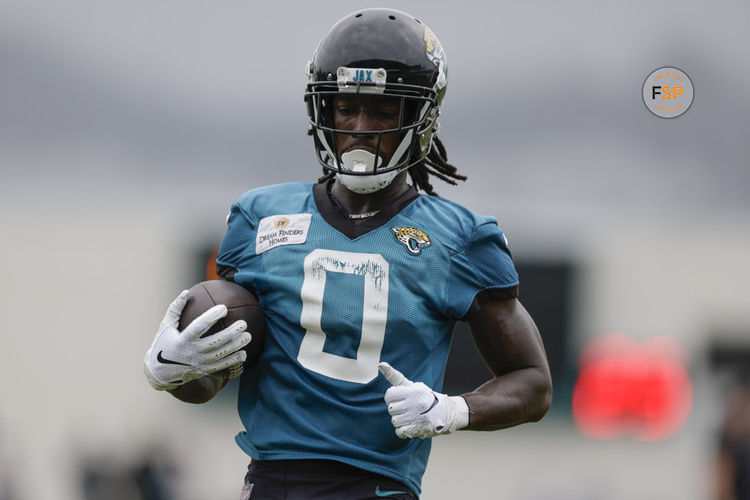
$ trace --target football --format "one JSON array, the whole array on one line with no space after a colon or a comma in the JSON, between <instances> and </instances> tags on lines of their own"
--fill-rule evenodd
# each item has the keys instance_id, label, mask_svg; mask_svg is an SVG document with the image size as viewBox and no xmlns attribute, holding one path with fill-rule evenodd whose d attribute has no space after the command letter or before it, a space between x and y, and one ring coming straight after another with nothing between
<instances>
[{"instance_id":1,"label":"football","mask_svg":"<svg viewBox=\"0 0 750 500\"><path fill-rule=\"evenodd\" d=\"M247 324L247 331L251 333L252 339L250 343L243 348L247 354L246 365L250 365L256 361L262 350L265 337L265 322L263 312L255 296L245 288L232 282L221 280L202 281L189 289L187 301L180 318L178 326L180 332L205 311L216 305L222 304L226 306L228 311L226 316L221 319L201 337L206 337L228 327L237 320L244 320Z\"/></svg>"}]
</instances>

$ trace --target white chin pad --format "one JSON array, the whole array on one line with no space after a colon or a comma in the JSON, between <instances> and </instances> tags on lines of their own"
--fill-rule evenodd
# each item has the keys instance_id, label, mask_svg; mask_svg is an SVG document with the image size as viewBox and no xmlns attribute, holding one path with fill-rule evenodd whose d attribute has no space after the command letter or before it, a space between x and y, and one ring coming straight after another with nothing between
<instances>
[{"instance_id":1,"label":"white chin pad","mask_svg":"<svg viewBox=\"0 0 750 500\"><path fill-rule=\"evenodd\" d=\"M347 175L344 173L337 174L338 180L345 186L352 191L362 194L375 192L387 186L400 171L391 171L386 173L366 175ZM361 172L373 172L376 158L377 158L377 167L380 167L383 161L382 158L366 150L357 149L345 153L341 155L342 164L342 171Z\"/></svg>"},{"instance_id":2,"label":"white chin pad","mask_svg":"<svg viewBox=\"0 0 750 500\"><path fill-rule=\"evenodd\" d=\"M355 149L342 154L341 157L344 169L354 172L373 172L375 163L376 155L368 151L360 149ZM377 159L377 167L380 167L382 163L382 158L378 156Z\"/></svg>"}]
</instances>

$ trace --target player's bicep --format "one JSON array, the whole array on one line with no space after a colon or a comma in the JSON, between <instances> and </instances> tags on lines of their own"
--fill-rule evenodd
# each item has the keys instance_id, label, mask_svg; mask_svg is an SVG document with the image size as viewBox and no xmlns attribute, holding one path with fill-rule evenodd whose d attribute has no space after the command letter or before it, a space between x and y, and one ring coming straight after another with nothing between
<instances>
[{"instance_id":1,"label":"player's bicep","mask_svg":"<svg viewBox=\"0 0 750 500\"><path fill-rule=\"evenodd\" d=\"M488 367L495 376L526 368L539 368L548 372L548 364L539 332L532 318L520 302L515 298L504 299L492 294L491 290L479 292L475 298L475 302L466 318L477 348Z\"/></svg>"}]
</instances>

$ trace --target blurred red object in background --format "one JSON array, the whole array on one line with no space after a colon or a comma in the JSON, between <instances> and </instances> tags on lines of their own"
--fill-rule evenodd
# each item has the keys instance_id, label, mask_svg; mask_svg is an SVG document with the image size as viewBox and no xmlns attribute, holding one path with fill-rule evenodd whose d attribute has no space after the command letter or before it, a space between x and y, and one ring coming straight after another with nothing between
<instances>
[{"instance_id":1,"label":"blurred red object in background","mask_svg":"<svg viewBox=\"0 0 750 500\"><path fill-rule=\"evenodd\" d=\"M652 441L664 439L676 433L685 423L692 403L692 387L681 349L674 339L667 337L657 337L641 342L624 334L610 334L595 339L586 346L579 357L579 376L574 387L572 403L573 418L581 434L598 439L613 439L629 434L639 440Z\"/></svg>"}]
</instances>

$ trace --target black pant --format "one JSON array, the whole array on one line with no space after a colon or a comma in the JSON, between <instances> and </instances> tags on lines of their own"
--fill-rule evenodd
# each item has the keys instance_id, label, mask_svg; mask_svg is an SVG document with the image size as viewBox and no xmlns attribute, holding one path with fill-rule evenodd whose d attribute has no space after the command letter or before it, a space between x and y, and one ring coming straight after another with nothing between
<instances>
[{"instance_id":1,"label":"black pant","mask_svg":"<svg viewBox=\"0 0 750 500\"><path fill-rule=\"evenodd\" d=\"M408 487L394 479L378 474L366 471L340 462L329 460L287 460L261 461L253 460L248 467L241 499L246 500L304 500L308 499L333 500L418 500L417 495Z\"/></svg>"}]
</instances>

